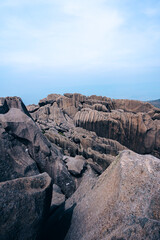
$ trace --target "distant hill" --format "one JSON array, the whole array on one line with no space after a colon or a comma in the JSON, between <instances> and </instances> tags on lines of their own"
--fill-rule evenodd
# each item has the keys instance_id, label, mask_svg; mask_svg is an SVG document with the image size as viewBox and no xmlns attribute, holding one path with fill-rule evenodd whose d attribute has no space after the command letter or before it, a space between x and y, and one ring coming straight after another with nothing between
<instances>
[{"instance_id":1,"label":"distant hill","mask_svg":"<svg viewBox=\"0 0 160 240\"><path fill-rule=\"evenodd\" d=\"M155 107L160 108L160 99L156 100L148 101L150 103L155 106Z\"/></svg>"}]
</instances>

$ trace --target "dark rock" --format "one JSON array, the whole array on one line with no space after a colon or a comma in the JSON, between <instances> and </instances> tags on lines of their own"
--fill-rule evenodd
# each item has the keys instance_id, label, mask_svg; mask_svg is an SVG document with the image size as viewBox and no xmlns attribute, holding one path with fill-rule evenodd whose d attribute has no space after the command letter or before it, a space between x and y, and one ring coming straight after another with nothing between
<instances>
[{"instance_id":1,"label":"dark rock","mask_svg":"<svg viewBox=\"0 0 160 240\"><path fill-rule=\"evenodd\" d=\"M26 177L0 183L0 213L1 211L0 218L0 240L27 240L29 239L36 240L40 233L43 225L49 213L51 198L52 189L51 186L51 179L46 172L42 174L31 177Z\"/></svg>"},{"instance_id":2,"label":"dark rock","mask_svg":"<svg viewBox=\"0 0 160 240\"><path fill-rule=\"evenodd\" d=\"M5 98L0 98L0 114L6 114L4 113L8 112L9 109L8 108L7 102Z\"/></svg>"},{"instance_id":3,"label":"dark rock","mask_svg":"<svg viewBox=\"0 0 160 240\"><path fill-rule=\"evenodd\" d=\"M55 184L53 184L52 199L51 204L51 208L53 212L53 207L55 209L59 206L65 202L65 196L62 192L60 188Z\"/></svg>"},{"instance_id":4,"label":"dark rock","mask_svg":"<svg viewBox=\"0 0 160 240\"><path fill-rule=\"evenodd\" d=\"M40 238L42 240L54 240L52 239L59 240L64 240L65 237L67 233L71 223L73 211L76 205L77 204L73 204L69 209L65 210L65 204L62 204L55 212L51 214L46 223Z\"/></svg>"},{"instance_id":5,"label":"dark rock","mask_svg":"<svg viewBox=\"0 0 160 240\"><path fill-rule=\"evenodd\" d=\"M34 104L29 105L27 106L27 110L31 113L32 113L38 110L39 108L39 106Z\"/></svg>"},{"instance_id":6,"label":"dark rock","mask_svg":"<svg viewBox=\"0 0 160 240\"><path fill-rule=\"evenodd\" d=\"M75 188L75 184L72 178L68 172L65 165L62 160L62 155L57 147L49 142L32 119L25 112L22 108L23 104L22 104L20 99L10 98L12 99L6 98L9 104L10 110L5 114L0 114L0 136L1 134L0 143L0 156L1 160L0 165L0 170L2 173L0 177L0 180L3 181L25 176L29 176L38 174L38 172L47 172L56 184L58 184L66 195L68 197L74 192ZM17 103L19 99L20 103ZM16 107L18 108L13 108L12 106ZM66 188L66 183L68 184Z\"/></svg>"},{"instance_id":7,"label":"dark rock","mask_svg":"<svg viewBox=\"0 0 160 240\"><path fill-rule=\"evenodd\" d=\"M48 104L53 104L60 95L58 94L51 94L46 97L48 98L45 98L39 101L39 105L40 107Z\"/></svg>"},{"instance_id":8,"label":"dark rock","mask_svg":"<svg viewBox=\"0 0 160 240\"><path fill-rule=\"evenodd\" d=\"M7 97L5 98L7 103L8 109L8 110L12 108L16 108L21 110L23 112L28 116L31 118L31 116L28 111L26 107L21 99L22 98L16 97Z\"/></svg>"},{"instance_id":9,"label":"dark rock","mask_svg":"<svg viewBox=\"0 0 160 240\"><path fill-rule=\"evenodd\" d=\"M39 174L39 171L36 163L30 155L29 150L29 140L20 134L28 133L27 132L28 128L26 128L25 121L26 118L29 119L29 122L32 122L32 120L22 112L18 109L14 109L12 108L9 112L4 115L0 115L0 160L1 158L0 165L0 181L5 181L21 177L34 175ZM19 127L19 134L17 135L16 133L18 130ZM32 133L32 128L31 131Z\"/></svg>"}]
</instances>

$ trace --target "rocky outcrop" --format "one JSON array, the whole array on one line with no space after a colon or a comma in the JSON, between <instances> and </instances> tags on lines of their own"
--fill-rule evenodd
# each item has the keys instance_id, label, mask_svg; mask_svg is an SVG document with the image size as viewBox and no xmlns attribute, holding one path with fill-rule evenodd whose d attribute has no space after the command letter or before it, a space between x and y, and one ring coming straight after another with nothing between
<instances>
[{"instance_id":1,"label":"rocky outcrop","mask_svg":"<svg viewBox=\"0 0 160 240\"><path fill-rule=\"evenodd\" d=\"M157 157L160 157L159 141L160 138L159 133L160 110L149 103L134 100L114 99L93 95L88 97L77 93L73 94L68 93L63 96L55 94L50 94L44 101L44 99L39 102L39 108L36 106L28 107L32 116L49 139L50 140L61 148L63 153L71 155L73 157L78 154L82 155L86 158L94 158L95 160L103 157L101 156L97 157L97 153L90 145L91 151L86 150L82 145L82 140L79 144L79 132L77 133L77 127L80 127L89 130L86 136L90 138L90 131L94 131L99 137L115 140L121 144L139 153L143 154L150 153ZM74 141L73 134L77 135L77 142ZM108 153L112 156L116 155ZM110 156L106 157L110 159ZM101 154L99 151L98 155Z\"/></svg>"},{"instance_id":2,"label":"rocky outcrop","mask_svg":"<svg viewBox=\"0 0 160 240\"><path fill-rule=\"evenodd\" d=\"M155 100L149 101L148 100L149 103L158 108L160 108L160 99Z\"/></svg>"},{"instance_id":3,"label":"rocky outcrop","mask_svg":"<svg viewBox=\"0 0 160 240\"><path fill-rule=\"evenodd\" d=\"M75 203L77 204L73 212L71 226L65 240L79 239L92 240L98 240L128 239L133 240L135 239L156 240L160 238L160 234L159 230L160 226L160 210L159 205L160 197L160 160L150 155L139 155L131 151L124 150L117 158L98 179L91 179L88 181L84 181L70 199L66 203L66 210Z\"/></svg>"},{"instance_id":4,"label":"rocky outcrop","mask_svg":"<svg viewBox=\"0 0 160 240\"><path fill-rule=\"evenodd\" d=\"M147 113L152 110L156 110L155 109L150 103L146 102L139 101L135 100L121 99L114 99L113 102L114 108L117 109L121 109L125 111L126 112L138 113L141 112Z\"/></svg>"},{"instance_id":5,"label":"rocky outcrop","mask_svg":"<svg viewBox=\"0 0 160 240\"><path fill-rule=\"evenodd\" d=\"M27 240L29 239L36 240L40 237L41 230L47 217L48 217L51 200L51 195L52 191L51 186L51 179L47 173L43 173L35 176L29 177L20 178L8 181L2 182L0 184L0 230L0 240Z\"/></svg>"},{"instance_id":6,"label":"rocky outcrop","mask_svg":"<svg viewBox=\"0 0 160 240\"><path fill-rule=\"evenodd\" d=\"M35 240L60 239L70 240L75 239L95 240L106 239L110 240L127 239L159 239L160 220L159 215L159 193L160 178L159 174L160 164L159 159L152 156L134 154L129 148L141 153L150 153L160 158L160 110L147 103L143 103L139 101L123 100L116 100L105 97L93 96L88 97L75 93L62 96L58 94L50 94L47 98L40 100L38 105L31 105L26 108L20 98L16 97L0 98L0 203L1 214L0 221L0 238L8 240L35 239Z\"/></svg>"},{"instance_id":7,"label":"rocky outcrop","mask_svg":"<svg viewBox=\"0 0 160 240\"><path fill-rule=\"evenodd\" d=\"M0 181L5 181L21 177L36 175L40 172L47 172L53 180L53 182L60 186L62 190L68 198L75 190L75 184L64 163L63 162L63 157L58 148L54 145L50 143L42 133L39 128L32 119L29 114L25 114L26 108L22 108L23 104L19 98L8 98L3 101L7 101L8 111L4 114L0 114L0 156L1 160L0 165L1 176L0 177Z\"/></svg>"},{"instance_id":8,"label":"rocky outcrop","mask_svg":"<svg viewBox=\"0 0 160 240\"><path fill-rule=\"evenodd\" d=\"M17 97L7 97L5 98L0 98L0 114L4 114L8 112L11 108L15 108L19 109L23 112L30 117L31 117L31 116L28 111L26 107L22 101L21 98Z\"/></svg>"},{"instance_id":9,"label":"rocky outcrop","mask_svg":"<svg viewBox=\"0 0 160 240\"><path fill-rule=\"evenodd\" d=\"M100 112L95 110L87 109L83 109L76 114L74 119L76 127L81 127L94 132L99 136L115 140L119 142L123 145L137 152L142 154L149 153L154 155L160 158L160 121L156 119L153 121L149 114L143 113L137 113L137 114L115 110L108 113Z\"/></svg>"},{"instance_id":10,"label":"rocky outcrop","mask_svg":"<svg viewBox=\"0 0 160 240\"><path fill-rule=\"evenodd\" d=\"M88 131L84 129L76 127L63 134L58 133L51 131L53 130L46 131L45 135L49 140L57 145L62 151L64 155L68 155L74 157L77 155L81 155L82 156L86 159L92 158L95 163L104 171L110 164L114 160L116 155L118 155L119 151L126 149L126 148L116 141L109 139L99 137L93 132Z\"/></svg>"}]
</instances>

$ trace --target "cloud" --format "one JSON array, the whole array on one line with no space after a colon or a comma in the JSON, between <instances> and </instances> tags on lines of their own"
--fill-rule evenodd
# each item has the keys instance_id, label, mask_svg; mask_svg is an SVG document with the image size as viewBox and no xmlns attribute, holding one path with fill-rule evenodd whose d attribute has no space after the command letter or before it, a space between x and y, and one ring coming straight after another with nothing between
<instances>
[{"instance_id":1,"label":"cloud","mask_svg":"<svg viewBox=\"0 0 160 240\"><path fill-rule=\"evenodd\" d=\"M141 18L132 22L129 14L134 15L133 11L127 13L127 8L120 8L115 4L108 4L112 1L95 0L89 1L79 0L75 1L71 0L45 0L34 1L26 0L17 0L11 1L10 0L2 2L6 7L0 9L6 9L19 6L20 10L14 14L6 14L3 18L4 25L0 31L0 49L2 57L0 63L2 65L8 65L20 68L24 65L24 69L42 68L56 69L87 70L98 69L102 70L131 69L145 67L160 66L159 50L157 50L160 42L160 36L159 25L155 22L151 24L147 22L142 26ZM145 14L156 14L151 9ZM27 9L23 8L27 5ZM28 11L28 16L25 11Z\"/></svg>"}]
</instances>

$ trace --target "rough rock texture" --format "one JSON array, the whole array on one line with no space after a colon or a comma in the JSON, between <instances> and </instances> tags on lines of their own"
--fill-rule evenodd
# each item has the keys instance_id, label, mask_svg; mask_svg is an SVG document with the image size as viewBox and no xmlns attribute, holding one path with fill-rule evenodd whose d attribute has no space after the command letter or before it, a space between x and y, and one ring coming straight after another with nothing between
<instances>
[{"instance_id":1,"label":"rough rock texture","mask_svg":"<svg viewBox=\"0 0 160 240\"><path fill-rule=\"evenodd\" d=\"M149 153L154 155L160 158L160 120L153 120L148 113L139 113L135 114L133 113L114 110L108 113L104 113L89 109L83 109L76 114L74 119L76 126L85 128L91 131L95 131L98 136L99 136L116 140L127 147L137 152L142 154Z\"/></svg>"},{"instance_id":2,"label":"rough rock texture","mask_svg":"<svg viewBox=\"0 0 160 240\"><path fill-rule=\"evenodd\" d=\"M159 239L160 217L159 208L160 160L152 156L142 156L127 150L129 148L140 153L150 153L160 158L160 110L147 103L129 100L117 100L93 95L88 97L77 93L73 94L68 93L63 96L58 94L50 94L37 105L31 105L26 108L20 98L14 97L0 98L0 210L2 214L0 218L0 238L9 240L35 239L39 238L45 240L49 239L84 240L106 240L151 239L155 240ZM51 197L51 190L53 190L51 208L47 217ZM53 189L51 185L49 175L52 179ZM42 171L47 173L39 175ZM64 201L69 198L65 205ZM124 151L119 155L119 151Z\"/></svg>"},{"instance_id":3,"label":"rough rock texture","mask_svg":"<svg viewBox=\"0 0 160 240\"><path fill-rule=\"evenodd\" d=\"M50 205L51 199L51 191L52 193L51 184L51 179L47 173L43 173L35 176L30 177L26 177L8 181L2 182L0 184L0 239L3 240L30 240L28 239L36 240L39 235L41 231L42 226L49 212Z\"/></svg>"},{"instance_id":4,"label":"rough rock texture","mask_svg":"<svg viewBox=\"0 0 160 240\"><path fill-rule=\"evenodd\" d=\"M61 205L61 204L65 202L65 195L62 193L60 188L55 184L53 184L52 199L51 204L52 210L54 206L55 209L56 207Z\"/></svg>"},{"instance_id":5,"label":"rough rock texture","mask_svg":"<svg viewBox=\"0 0 160 240\"><path fill-rule=\"evenodd\" d=\"M5 98L0 98L0 114L3 114L8 112L10 108L17 108L21 110L23 112L30 117L31 117L31 116L28 111L26 107L22 101L21 98L17 97L7 97Z\"/></svg>"},{"instance_id":6,"label":"rough rock texture","mask_svg":"<svg viewBox=\"0 0 160 240\"><path fill-rule=\"evenodd\" d=\"M76 156L75 158L71 157L64 156L64 160L68 169L68 170L72 175L76 176L80 176L86 165L85 159L84 158L80 156Z\"/></svg>"},{"instance_id":7,"label":"rough rock texture","mask_svg":"<svg viewBox=\"0 0 160 240\"><path fill-rule=\"evenodd\" d=\"M154 108L151 104L147 102L143 102L135 100L121 99L115 99L113 100L114 108L117 109L121 109L125 111L125 112L129 112L136 113L143 112L148 113L149 111L154 109Z\"/></svg>"},{"instance_id":8,"label":"rough rock texture","mask_svg":"<svg viewBox=\"0 0 160 240\"><path fill-rule=\"evenodd\" d=\"M63 162L63 157L59 150L55 145L50 143L42 133L39 128L32 119L24 106L19 98L7 98L3 100L7 102L8 109L5 114L0 114L0 170L1 174L0 177L0 181L4 181L20 177L36 175L40 172L47 172L51 177L56 184L60 186L62 190L68 198L75 190L75 184L64 163Z\"/></svg>"},{"instance_id":9,"label":"rough rock texture","mask_svg":"<svg viewBox=\"0 0 160 240\"><path fill-rule=\"evenodd\" d=\"M128 150L122 151L117 158L97 180L94 178L90 178L89 181L84 181L70 199L67 200L66 209L70 208L75 202L77 204L73 212L71 226L64 240L76 240L74 239L83 240L121 240L136 240L134 239L156 240L160 239L160 210L159 206L160 198L160 160L150 155L140 155Z\"/></svg>"},{"instance_id":10,"label":"rough rock texture","mask_svg":"<svg viewBox=\"0 0 160 240\"><path fill-rule=\"evenodd\" d=\"M42 99L39 103L39 107L32 105L27 107L31 114L33 118L42 130L44 134L49 140L51 142L57 145L64 155L68 155L74 157L77 155L81 155L87 159L92 158L95 164L101 172L107 168L111 162L113 162L118 152L126 148L116 141L109 139L99 137L93 132L88 131L84 129L75 127L73 119L76 113L82 109L87 105L90 106L90 109L96 109L102 112L107 112L114 108L111 99L93 96L89 97L79 94L64 94L64 96L59 95L55 94L50 94L46 99Z\"/></svg>"},{"instance_id":11,"label":"rough rock texture","mask_svg":"<svg viewBox=\"0 0 160 240\"><path fill-rule=\"evenodd\" d=\"M32 116L50 141L54 143L62 149L62 152L73 157L76 155L82 155L86 158L93 158L97 164L98 159L102 159L101 163L107 161L107 164L100 164L103 169L107 169L106 168L122 148L122 145L139 153L147 153L155 155L156 157L160 157L160 110L149 103L133 100L119 100L93 95L88 97L77 93L73 94L67 93L63 96L55 94L50 94L47 98L40 101L38 107L34 105L27 108ZM104 138L108 141L107 145L110 150L105 153L104 148ZM110 139L117 141L121 144L121 146L116 142L114 142L114 149L116 145L117 153L114 153L113 142L111 144ZM94 149L92 142L96 145L99 145L100 150ZM82 128L89 130L90 131L85 132L81 129ZM92 130L98 135L93 136ZM88 146L86 149L86 142L88 142ZM86 139L82 139L83 134ZM80 130L76 128L79 126Z\"/></svg>"},{"instance_id":12,"label":"rough rock texture","mask_svg":"<svg viewBox=\"0 0 160 240\"><path fill-rule=\"evenodd\" d=\"M160 99L155 100L149 101L148 100L149 103L158 108L160 108Z\"/></svg>"}]
</instances>

